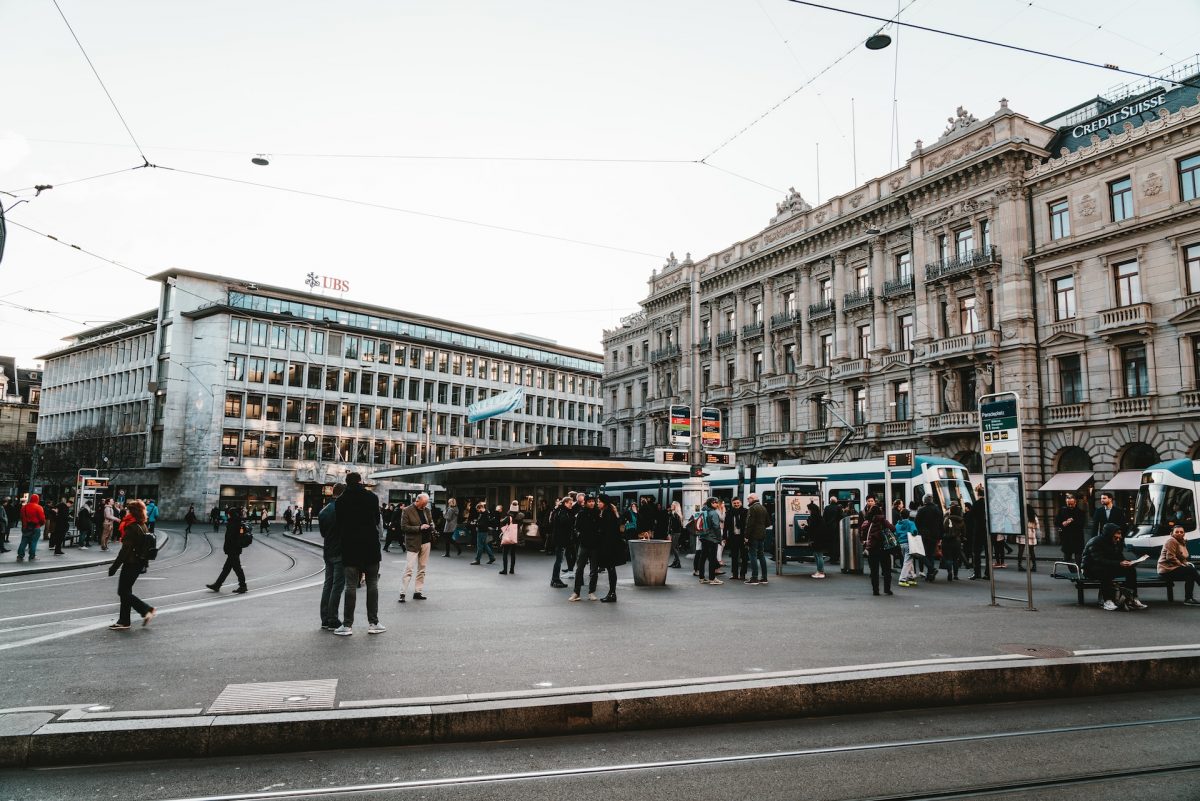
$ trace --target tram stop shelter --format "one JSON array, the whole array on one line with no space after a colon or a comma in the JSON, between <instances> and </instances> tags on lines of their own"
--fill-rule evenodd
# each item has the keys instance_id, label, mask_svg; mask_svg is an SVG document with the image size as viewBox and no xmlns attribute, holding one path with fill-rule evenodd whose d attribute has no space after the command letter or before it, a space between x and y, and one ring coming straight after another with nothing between
<instances>
[{"instance_id":1,"label":"tram stop shelter","mask_svg":"<svg viewBox=\"0 0 1200 801\"><path fill-rule=\"evenodd\" d=\"M546 445L498 452L461 459L374 472L368 479L388 479L427 486L439 505L449 498L456 498L460 509L467 503L487 502L489 509L498 504L507 508L513 499L518 501L527 521L533 522L544 501L548 509L569 491L594 491L607 484L618 482L659 482L667 499L688 477L689 465L679 463L666 463L610 458L609 448L584 446L555 446Z\"/></svg>"}]
</instances>

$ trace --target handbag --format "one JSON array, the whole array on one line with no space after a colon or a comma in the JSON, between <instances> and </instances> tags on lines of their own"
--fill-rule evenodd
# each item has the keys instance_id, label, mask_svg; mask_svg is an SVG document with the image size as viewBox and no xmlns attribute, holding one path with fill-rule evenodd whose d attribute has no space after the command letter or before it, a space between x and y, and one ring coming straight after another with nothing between
<instances>
[{"instance_id":1,"label":"handbag","mask_svg":"<svg viewBox=\"0 0 1200 801\"><path fill-rule=\"evenodd\" d=\"M501 527L501 536L500 543L502 546L507 545L516 545L518 542L518 528L517 524L511 522Z\"/></svg>"}]
</instances>

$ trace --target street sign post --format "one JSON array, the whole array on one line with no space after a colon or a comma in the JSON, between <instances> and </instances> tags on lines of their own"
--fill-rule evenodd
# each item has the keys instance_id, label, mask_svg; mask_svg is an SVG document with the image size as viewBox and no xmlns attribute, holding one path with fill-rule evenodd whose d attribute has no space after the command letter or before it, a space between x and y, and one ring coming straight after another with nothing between
<instances>
[{"instance_id":1,"label":"street sign post","mask_svg":"<svg viewBox=\"0 0 1200 801\"><path fill-rule=\"evenodd\" d=\"M1023 477L1025 473L1024 454L1021 444L1021 431L1018 392L1006 392L982 396L979 402L979 420L983 478L988 519L986 526L990 560L993 537L999 534L1008 535L1013 532L1018 536L1024 532L1026 503ZM987 474L987 457L1002 453L1016 453L1018 457L1018 474ZM1021 599L996 595L995 568L989 568L989 581L991 593L991 605L997 606L997 600L1026 601L1028 611L1036 611L1033 600L1032 571L1026 571L1027 599ZM993 530L993 524L1000 526L1004 531Z\"/></svg>"},{"instance_id":2,"label":"street sign post","mask_svg":"<svg viewBox=\"0 0 1200 801\"><path fill-rule=\"evenodd\" d=\"M720 410L714 407L701 407L701 443L703 448L707 450L719 449L723 445L722 430L722 420Z\"/></svg>"},{"instance_id":3,"label":"street sign post","mask_svg":"<svg viewBox=\"0 0 1200 801\"><path fill-rule=\"evenodd\" d=\"M670 410L670 433L672 445L686 448L690 445L691 437L691 409L685 405L671 405Z\"/></svg>"},{"instance_id":4,"label":"street sign post","mask_svg":"<svg viewBox=\"0 0 1200 801\"><path fill-rule=\"evenodd\" d=\"M987 396L993 400L981 401L979 406L980 416L981 438L984 456L999 453L1020 453L1020 434L1019 415L1017 407L1017 397L1015 393L1004 393L1000 395Z\"/></svg>"}]
</instances>

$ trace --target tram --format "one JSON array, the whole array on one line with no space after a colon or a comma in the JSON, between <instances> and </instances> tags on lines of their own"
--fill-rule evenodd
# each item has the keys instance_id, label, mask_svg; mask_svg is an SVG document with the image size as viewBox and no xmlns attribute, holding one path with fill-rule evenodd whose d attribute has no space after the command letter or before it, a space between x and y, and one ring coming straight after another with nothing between
<instances>
[{"instance_id":1,"label":"tram","mask_svg":"<svg viewBox=\"0 0 1200 801\"><path fill-rule=\"evenodd\" d=\"M1155 464L1143 470L1137 498L1132 535L1126 538L1126 546L1136 554L1157 557L1171 530L1178 524L1184 527L1189 555L1194 558L1200 556L1200 532L1197 528L1195 506L1195 499L1200 489L1197 484L1200 479L1200 460L1178 459Z\"/></svg>"}]
</instances>

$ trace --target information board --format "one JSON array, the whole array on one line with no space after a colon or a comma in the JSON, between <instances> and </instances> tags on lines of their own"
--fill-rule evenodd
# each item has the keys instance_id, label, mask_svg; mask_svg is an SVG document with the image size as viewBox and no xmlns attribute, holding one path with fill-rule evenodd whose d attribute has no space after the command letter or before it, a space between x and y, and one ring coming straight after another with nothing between
<instances>
[{"instance_id":1,"label":"information board","mask_svg":"<svg viewBox=\"0 0 1200 801\"><path fill-rule=\"evenodd\" d=\"M702 447L706 449L718 449L723 445L722 427L722 418L720 410L714 407L702 407L701 412L701 439Z\"/></svg>"},{"instance_id":2,"label":"information board","mask_svg":"<svg viewBox=\"0 0 1200 801\"><path fill-rule=\"evenodd\" d=\"M1020 430L1016 396L997 397L980 403L980 424L983 453L987 455L998 453L1015 453L1019 451Z\"/></svg>"},{"instance_id":3,"label":"information board","mask_svg":"<svg viewBox=\"0 0 1200 801\"><path fill-rule=\"evenodd\" d=\"M691 412L690 407L683 405L671 405L670 410L670 432L672 445L686 447L690 445L691 437Z\"/></svg>"}]
</instances>

